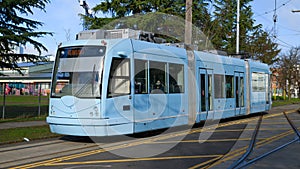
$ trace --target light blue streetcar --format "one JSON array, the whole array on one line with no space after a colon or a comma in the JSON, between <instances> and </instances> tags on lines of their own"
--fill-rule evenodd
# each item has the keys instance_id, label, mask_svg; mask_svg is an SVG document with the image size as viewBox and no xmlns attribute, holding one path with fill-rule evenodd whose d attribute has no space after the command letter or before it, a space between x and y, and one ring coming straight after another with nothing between
<instances>
[{"instance_id":1,"label":"light blue streetcar","mask_svg":"<svg viewBox=\"0 0 300 169\"><path fill-rule=\"evenodd\" d=\"M79 34L79 40L65 43L59 46L53 72L53 79L50 100L48 122L53 133L80 136L104 136L130 134L164 128L197 123L210 119L220 119L266 111L271 108L270 73L267 65L252 60L245 60L198 51L190 51L195 59L189 60L187 52L184 48L142 41L135 37L145 36L142 32L134 31L134 35L129 33L133 30L127 29L108 32L98 32L88 31L92 37L83 37L88 34ZM126 37L112 37L118 31L127 33Z\"/></svg>"}]
</instances>

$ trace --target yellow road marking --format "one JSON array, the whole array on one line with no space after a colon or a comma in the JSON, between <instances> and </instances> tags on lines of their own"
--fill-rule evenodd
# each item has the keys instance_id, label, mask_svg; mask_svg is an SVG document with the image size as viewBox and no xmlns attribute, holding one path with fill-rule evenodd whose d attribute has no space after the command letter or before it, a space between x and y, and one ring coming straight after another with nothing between
<instances>
[{"instance_id":1,"label":"yellow road marking","mask_svg":"<svg viewBox=\"0 0 300 169\"><path fill-rule=\"evenodd\" d=\"M236 132L247 131L251 130L249 131L255 130L255 128L246 128L244 129L220 129L212 131L205 131L208 132ZM261 128L258 130L262 131L266 131L270 130L268 131L277 130L288 130L291 128Z\"/></svg>"},{"instance_id":2,"label":"yellow road marking","mask_svg":"<svg viewBox=\"0 0 300 169\"><path fill-rule=\"evenodd\" d=\"M252 139L250 138L234 138L232 139L216 139L200 140L185 140L179 141L181 140L175 141L177 140L173 141L161 141L150 143L151 144L165 144L180 143L178 142L183 143L197 143L202 142L200 143L207 142L225 142L240 141L249 141ZM258 140L262 140L265 138L258 138Z\"/></svg>"},{"instance_id":3,"label":"yellow road marking","mask_svg":"<svg viewBox=\"0 0 300 169\"><path fill-rule=\"evenodd\" d=\"M195 169L200 167L205 166L209 164L222 158L224 155L222 155L220 156L215 158L204 162L189 168L190 169Z\"/></svg>"},{"instance_id":4,"label":"yellow road marking","mask_svg":"<svg viewBox=\"0 0 300 169\"><path fill-rule=\"evenodd\" d=\"M270 123L270 125L274 124L272 125L281 124L289 124L287 121L285 122L263 122L260 124L265 125L269 125ZM257 124L254 122L249 122L251 123L247 123L250 124Z\"/></svg>"},{"instance_id":5,"label":"yellow road marking","mask_svg":"<svg viewBox=\"0 0 300 169\"><path fill-rule=\"evenodd\" d=\"M197 156L178 156L164 157L160 157L142 158L132 158L126 159L108 160L99 160L91 161L73 162L66 162L49 164L48 166L54 166L71 165L76 165L91 164L108 163L114 163L131 162L146 161L150 161L167 160L185 159L208 158L213 158L222 156L224 155L199 155Z\"/></svg>"},{"instance_id":6,"label":"yellow road marking","mask_svg":"<svg viewBox=\"0 0 300 169\"><path fill-rule=\"evenodd\" d=\"M240 156L245 153L247 148L248 148L248 144L247 146L240 148L229 153L224 155L222 160L217 161L211 165L204 168L210 168L220 164L220 163L225 162L238 156ZM263 140L257 143L256 142L255 148L259 148L270 143L285 137L292 134L294 132L291 130L286 132L285 132ZM198 167L196 167L194 166L189 169L194 169Z\"/></svg>"},{"instance_id":7,"label":"yellow road marking","mask_svg":"<svg viewBox=\"0 0 300 169\"><path fill-rule=\"evenodd\" d=\"M66 156L60 158L56 158L39 162L34 163L20 166L14 167L14 169L21 168L23 169L28 168L32 168L42 166L51 165L55 163L64 161L83 157L96 154L118 149L145 144L161 140L163 140L180 136L183 136L189 134L207 131L216 128L224 127L233 125L237 124L246 123L253 121L259 118L260 117L252 117L254 118L250 118L241 120L233 121L221 124L216 124L219 126L215 127L215 126L189 130L176 133L171 133L164 136L159 137L140 141L135 142L128 144L124 144L111 147L103 149L95 150L77 154ZM281 113L271 114L265 115L263 118L265 119L282 115L282 111ZM295 110L286 111L286 114L292 113L298 110L299 109L295 109Z\"/></svg>"},{"instance_id":8,"label":"yellow road marking","mask_svg":"<svg viewBox=\"0 0 300 169\"><path fill-rule=\"evenodd\" d=\"M206 168L210 168L220 164L220 163L225 162L231 159L241 155L245 153L248 146L246 146L241 148L240 148L229 153L224 155L221 160L217 158L210 160L212 163L213 161L217 161L210 166L204 167ZM292 134L293 132L293 130L289 130L289 131L276 135L275 136L264 139L262 141L258 142L255 144L255 148L258 148L268 144L285 137ZM189 169L193 169L198 168L205 165L210 164L205 162L204 162L189 168ZM278 114L274 114L267 116L263 117L265 118L269 118L278 116L283 113L276 113ZM296 110L291 110L286 112L287 114L296 112L294 111ZM298 130L300 128L299 126ZM220 160L218 161L215 160Z\"/></svg>"}]
</instances>

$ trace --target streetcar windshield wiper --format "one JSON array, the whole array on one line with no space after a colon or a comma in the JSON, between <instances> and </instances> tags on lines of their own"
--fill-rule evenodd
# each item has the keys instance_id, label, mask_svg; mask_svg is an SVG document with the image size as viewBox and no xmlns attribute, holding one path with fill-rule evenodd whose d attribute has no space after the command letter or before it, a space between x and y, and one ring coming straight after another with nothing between
<instances>
[{"instance_id":1,"label":"streetcar windshield wiper","mask_svg":"<svg viewBox=\"0 0 300 169\"><path fill-rule=\"evenodd\" d=\"M85 91L86 91L86 88L87 90L90 83L91 79L89 79L85 81L82 87L78 90L77 91L77 92L73 95L77 97L85 93L82 92Z\"/></svg>"},{"instance_id":2,"label":"streetcar windshield wiper","mask_svg":"<svg viewBox=\"0 0 300 169\"><path fill-rule=\"evenodd\" d=\"M94 63L92 77L91 76L92 89L92 96L94 96L94 89L96 78L96 73L95 69L96 65Z\"/></svg>"}]
</instances>

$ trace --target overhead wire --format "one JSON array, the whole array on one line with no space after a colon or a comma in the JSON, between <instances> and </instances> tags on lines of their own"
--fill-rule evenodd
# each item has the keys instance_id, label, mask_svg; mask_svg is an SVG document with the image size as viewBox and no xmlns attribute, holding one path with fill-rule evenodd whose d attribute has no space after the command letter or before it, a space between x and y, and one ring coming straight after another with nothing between
<instances>
[{"instance_id":1,"label":"overhead wire","mask_svg":"<svg viewBox=\"0 0 300 169\"><path fill-rule=\"evenodd\" d=\"M288 48L294 47L294 45L292 45L278 38L277 34L277 30L275 29L279 29L276 27L279 27L288 30L296 32L300 32L300 31L289 28L277 23L277 10L281 8L291 2L293 0L289 0L278 6L277 6L276 2L277 4L276 0L275 1L275 6L273 10L267 11L263 13L258 15L254 15L254 17L260 17L267 21L271 23L272 21L264 16L265 15L269 14L273 12L273 26L271 30L272 33L273 31L273 38L278 41L277 44L283 47ZM281 43L278 43L279 42Z\"/></svg>"},{"instance_id":2,"label":"overhead wire","mask_svg":"<svg viewBox=\"0 0 300 169\"><path fill-rule=\"evenodd\" d=\"M286 48L290 49L291 47L286 45L280 44L282 43L277 43L278 45L283 47Z\"/></svg>"},{"instance_id":3,"label":"overhead wire","mask_svg":"<svg viewBox=\"0 0 300 169\"><path fill-rule=\"evenodd\" d=\"M277 24L276 26L277 22L277 0L275 0L275 4L273 18L273 29L274 33L273 31L273 37L277 37L277 26L276 28Z\"/></svg>"},{"instance_id":4,"label":"overhead wire","mask_svg":"<svg viewBox=\"0 0 300 169\"><path fill-rule=\"evenodd\" d=\"M300 34L300 33L295 33L293 34L284 34L278 35L282 37L285 36L299 36Z\"/></svg>"},{"instance_id":5,"label":"overhead wire","mask_svg":"<svg viewBox=\"0 0 300 169\"><path fill-rule=\"evenodd\" d=\"M282 40L277 37L276 36L276 40L280 41L281 43L285 43L284 44L289 46L290 47L294 47L294 46Z\"/></svg>"},{"instance_id":6,"label":"overhead wire","mask_svg":"<svg viewBox=\"0 0 300 169\"><path fill-rule=\"evenodd\" d=\"M297 30L286 27L280 24L277 25L284 29L295 32L300 32L300 30Z\"/></svg>"},{"instance_id":7,"label":"overhead wire","mask_svg":"<svg viewBox=\"0 0 300 169\"><path fill-rule=\"evenodd\" d=\"M256 16L253 17L257 17L269 14L277 10L291 2L293 0L289 0L285 2L279 6L272 10L268 11L267 11Z\"/></svg>"},{"instance_id":8,"label":"overhead wire","mask_svg":"<svg viewBox=\"0 0 300 169\"><path fill-rule=\"evenodd\" d=\"M254 17L259 17L263 19L269 23L273 23L273 21L272 21L268 18L265 16L263 16L272 12L274 12L275 9L272 10L259 15L254 15ZM300 30L292 29L285 26L279 23L277 23L277 27L281 27L279 28L295 32L300 32ZM293 0L290 0L284 3L286 5L287 4L291 2ZM276 8L278 9L284 6L284 5L282 5L280 6Z\"/></svg>"}]
</instances>

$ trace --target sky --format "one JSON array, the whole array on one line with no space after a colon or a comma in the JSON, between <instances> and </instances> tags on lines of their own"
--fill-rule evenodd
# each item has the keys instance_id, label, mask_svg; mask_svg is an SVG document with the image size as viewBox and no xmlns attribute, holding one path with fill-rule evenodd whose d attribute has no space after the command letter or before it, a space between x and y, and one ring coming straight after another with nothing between
<instances>
[{"instance_id":1,"label":"sky","mask_svg":"<svg viewBox=\"0 0 300 169\"><path fill-rule=\"evenodd\" d=\"M50 54L55 55L57 46L60 42L67 41L67 31L70 35L70 40L74 40L77 33L83 30L82 23L79 14L84 14L84 9L79 4L78 0L51 0L51 3L47 4L46 9L46 13L39 10L34 10L34 15L29 16L29 18L45 23L40 27L39 31L53 32L54 36L45 36L36 40L44 44L48 50L48 52L43 52L43 56ZM253 18L256 20L255 24L262 24L264 30L270 31L274 30L274 25L273 18L275 6L275 1L277 8L276 12L277 16L277 21L275 26L276 34L275 42L279 43L279 48L282 48L282 52L287 52L291 47L300 46L300 13L293 13L292 10L300 10L300 0L252 0L254 1L250 3L254 14ZM102 2L104 0L85 0L91 8ZM25 53L37 53L31 46L25 46ZM103 16L103 14L98 14L98 16Z\"/></svg>"},{"instance_id":2,"label":"sky","mask_svg":"<svg viewBox=\"0 0 300 169\"><path fill-rule=\"evenodd\" d=\"M277 16L277 21L275 26L276 34L276 38L275 40L279 45L283 52L287 52L291 47L295 47L300 46L300 12L296 13L293 13L292 10L300 10L300 0L276 0L277 8L276 12ZM264 29L269 31L274 29L274 25L273 18L275 6L275 0L254 0L251 4L253 5L252 9L254 13L254 18L257 24L262 24Z\"/></svg>"}]
</instances>

